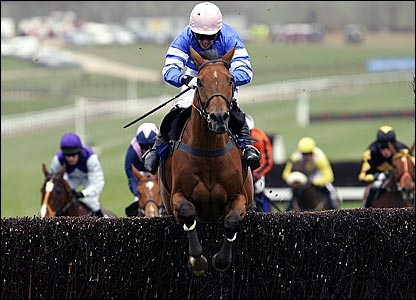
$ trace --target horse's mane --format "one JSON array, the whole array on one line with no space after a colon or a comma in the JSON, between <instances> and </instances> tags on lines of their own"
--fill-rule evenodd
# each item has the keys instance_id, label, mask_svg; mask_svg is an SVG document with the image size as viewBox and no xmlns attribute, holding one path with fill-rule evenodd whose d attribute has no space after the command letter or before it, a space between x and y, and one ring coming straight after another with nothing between
<instances>
[{"instance_id":1,"label":"horse's mane","mask_svg":"<svg viewBox=\"0 0 416 300\"><path fill-rule=\"evenodd\" d=\"M210 49L205 51L201 53L200 52L201 57L207 60L215 60L219 58L219 56L216 50L214 50Z\"/></svg>"}]
</instances>

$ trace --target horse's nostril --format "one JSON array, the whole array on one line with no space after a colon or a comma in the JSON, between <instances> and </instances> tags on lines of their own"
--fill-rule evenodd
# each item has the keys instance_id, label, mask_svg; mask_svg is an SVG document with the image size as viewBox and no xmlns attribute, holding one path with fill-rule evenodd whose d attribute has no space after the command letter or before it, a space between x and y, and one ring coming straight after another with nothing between
<instances>
[{"instance_id":1,"label":"horse's nostril","mask_svg":"<svg viewBox=\"0 0 416 300\"><path fill-rule=\"evenodd\" d=\"M211 121L216 122L218 122L218 118L216 114L215 113L211 113L210 116Z\"/></svg>"},{"instance_id":2,"label":"horse's nostril","mask_svg":"<svg viewBox=\"0 0 416 300\"><path fill-rule=\"evenodd\" d=\"M228 113L226 112L221 112L217 113L211 113L210 116L211 121L217 123L222 124L226 122L228 122L229 118L230 118Z\"/></svg>"},{"instance_id":3,"label":"horse's nostril","mask_svg":"<svg viewBox=\"0 0 416 300\"><path fill-rule=\"evenodd\" d=\"M225 113L224 118L224 122L228 122L228 121L230 117L229 113Z\"/></svg>"}]
</instances>

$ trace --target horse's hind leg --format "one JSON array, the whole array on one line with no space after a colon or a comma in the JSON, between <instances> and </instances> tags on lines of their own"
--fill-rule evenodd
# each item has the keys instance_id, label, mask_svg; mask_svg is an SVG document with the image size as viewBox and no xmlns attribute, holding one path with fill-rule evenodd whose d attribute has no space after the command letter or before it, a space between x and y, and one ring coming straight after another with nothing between
<instances>
[{"instance_id":1,"label":"horse's hind leg","mask_svg":"<svg viewBox=\"0 0 416 300\"><path fill-rule=\"evenodd\" d=\"M235 199L232 204L230 212L226 215L224 223L225 231L225 235L223 243L220 251L213 256L212 263L215 269L219 271L225 271L230 267L232 259L232 244L236 238L240 225L246 214L246 199L243 195L238 195Z\"/></svg>"},{"instance_id":2,"label":"horse's hind leg","mask_svg":"<svg viewBox=\"0 0 416 300\"><path fill-rule=\"evenodd\" d=\"M184 229L187 233L189 244L189 256L188 266L191 271L196 275L203 275L207 270L207 262L206 258L202 254L202 247L199 241L196 230L196 226L195 213L196 215L195 207L192 203L185 199L182 193L176 193L173 198L174 206L174 213L177 220L179 224L183 225Z\"/></svg>"}]
</instances>

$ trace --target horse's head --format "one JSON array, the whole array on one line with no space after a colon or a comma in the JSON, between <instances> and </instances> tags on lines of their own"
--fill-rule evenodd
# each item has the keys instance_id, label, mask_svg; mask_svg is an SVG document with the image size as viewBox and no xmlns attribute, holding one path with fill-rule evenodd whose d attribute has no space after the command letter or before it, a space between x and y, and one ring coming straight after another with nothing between
<instances>
[{"instance_id":1,"label":"horse's head","mask_svg":"<svg viewBox=\"0 0 416 300\"><path fill-rule=\"evenodd\" d=\"M60 171L56 173L49 173L44 163L42 168L45 178L41 188L41 207L40 214L42 218L47 217L54 217L68 215L73 215L68 211L73 210L71 211L77 210L75 196L71 188L65 179L63 178L65 170L65 165L63 165Z\"/></svg>"},{"instance_id":2,"label":"horse's head","mask_svg":"<svg viewBox=\"0 0 416 300\"><path fill-rule=\"evenodd\" d=\"M301 160L294 162L293 163L291 171L287 179L288 186L289 185L293 187L305 187L311 185L310 179L309 179L307 170L306 169L306 165L305 161Z\"/></svg>"},{"instance_id":3,"label":"horse's head","mask_svg":"<svg viewBox=\"0 0 416 300\"><path fill-rule=\"evenodd\" d=\"M153 174L146 172L142 172L138 170L132 164L131 166L134 174L138 180L137 190L139 201L138 210L139 208L139 216L154 217L159 216L163 214L164 208L160 192L160 188L158 180L158 174L153 175Z\"/></svg>"},{"instance_id":4,"label":"horse's head","mask_svg":"<svg viewBox=\"0 0 416 300\"><path fill-rule=\"evenodd\" d=\"M199 68L197 82L198 87L195 93L193 105L206 120L207 120L209 129L218 134L222 134L228 132L228 124L230 117L229 113L231 106L231 102L233 99L233 95L235 88L235 80L229 71L229 67L235 50L235 46L222 57L218 59L207 60L201 56L191 47L190 49L191 55L194 59L196 64Z\"/></svg>"},{"instance_id":5,"label":"horse's head","mask_svg":"<svg viewBox=\"0 0 416 300\"><path fill-rule=\"evenodd\" d=\"M393 153L392 162L393 168L390 175L390 187L397 190L401 195L404 200L410 200L414 201L415 185L415 171L414 158L407 149L403 149L400 151L396 151L392 145L388 145Z\"/></svg>"}]
</instances>

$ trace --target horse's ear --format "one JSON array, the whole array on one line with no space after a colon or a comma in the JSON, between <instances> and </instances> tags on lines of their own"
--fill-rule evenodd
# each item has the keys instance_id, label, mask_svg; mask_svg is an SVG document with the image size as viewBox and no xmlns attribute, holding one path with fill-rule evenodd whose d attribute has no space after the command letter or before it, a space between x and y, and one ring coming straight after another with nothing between
<instances>
[{"instance_id":1,"label":"horse's ear","mask_svg":"<svg viewBox=\"0 0 416 300\"><path fill-rule=\"evenodd\" d=\"M198 67L198 68L205 62L204 58L201 57L198 52L194 50L192 46L190 48L191 55L193 59L194 57L195 62Z\"/></svg>"},{"instance_id":2,"label":"horse's ear","mask_svg":"<svg viewBox=\"0 0 416 300\"><path fill-rule=\"evenodd\" d=\"M227 61L228 65L230 65L236 48L236 44L232 49L225 54L221 59Z\"/></svg>"},{"instance_id":3,"label":"horse's ear","mask_svg":"<svg viewBox=\"0 0 416 300\"><path fill-rule=\"evenodd\" d=\"M137 168L132 164L131 163L131 167L134 174L139 181L141 180L143 176L142 175L138 169L137 171Z\"/></svg>"},{"instance_id":4,"label":"horse's ear","mask_svg":"<svg viewBox=\"0 0 416 300\"><path fill-rule=\"evenodd\" d=\"M60 173L61 178L63 178L66 168L65 164L63 164L61 168Z\"/></svg>"},{"instance_id":5,"label":"horse's ear","mask_svg":"<svg viewBox=\"0 0 416 300\"><path fill-rule=\"evenodd\" d=\"M397 153L397 151L394 145L390 142L388 142L388 146L393 155Z\"/></svg>"},{"instance_id":6,"label":"horse's ear","mask_svg":"<svg viewBox=\"0 0 416 300\"><path fill-rule=\"evenodd\" d=\"M412 145L409 149L409 153L412 154L414 152L415 148L415 143L414 141Z\"/></svg>"},{"instance_id":7,"label":"horse's ear","mask_svg":"<svg viewBox=\"0 0 416 300\"><path fill-rule=\"evenodd\" d=\"M42 165L42 170L45 177L49 175L49 172L44 162Z\"/></svg>"}]
</instances>

